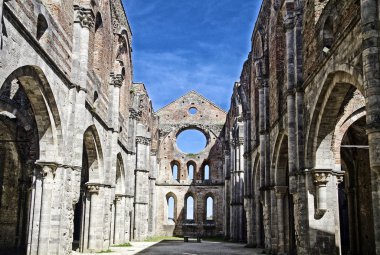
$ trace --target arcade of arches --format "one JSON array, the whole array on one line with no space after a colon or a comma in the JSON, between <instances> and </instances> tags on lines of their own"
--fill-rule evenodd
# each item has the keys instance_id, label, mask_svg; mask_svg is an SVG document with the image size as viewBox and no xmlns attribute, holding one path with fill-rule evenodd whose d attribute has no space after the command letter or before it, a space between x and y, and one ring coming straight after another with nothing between
<instances>
[{"instance_id":1,"label":"arcade of arches","mask_svg":"<svg viewBox=\"0 0 380 255\"><path fill-rule=\"evenodd\" d=\"M264 0L252 35L251 50L243 66L239 82L234 83L230 109L225 111L195 91L191 91L155 112L143 83L134 83L131 50L132 33L121 0L55 1L48 0L0 1L0 167L0 253L37 255L103 251L114 245L143 240L152 236L185 236L222 237L235 242L245 242L247 247L259 247L269 254L380 254L380 43L380 0ZM202 146L196 150L185 152L186 142L180 142L181 136L191 130L203 137Z\"/></svg>"}]
</instances>

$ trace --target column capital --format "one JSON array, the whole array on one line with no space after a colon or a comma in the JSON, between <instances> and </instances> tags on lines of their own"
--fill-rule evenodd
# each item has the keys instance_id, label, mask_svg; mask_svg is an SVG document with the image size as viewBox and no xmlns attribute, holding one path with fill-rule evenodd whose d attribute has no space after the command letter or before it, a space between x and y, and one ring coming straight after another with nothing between
<instances>
[{"instance_id":1,"label":"column capital","mask_svg":"<svg viewBox=\"0 0 380 255\"><path fill-rule=\"evenodd\" d=\"M100 184L91 183L87 183L86 185L87 191L91 194L98 194L100 189Z\"/></svg>"},{"instance_id":2,"label":"column capital","mask_svg":"<svg viewBox=\"0 0 380 255\"><path fill-rule=\"evenodd\" d=\"M286 186L275 186L274 189L275 189L276 197L279 198L283 198L285 195L288 189L288 187Z\"/></svg>"},{"instance_id":3,"label":"column capital","mask_svg":"<svg viewBox=\"0 0 380 255\"><path fill-rule=\"evenodd\" d=\"M74 23L80 23L80 25L84 28L86 28L91 29L93 26L95 22L95 16L92 9L91 8L87 8L76 5L74 5L75 17Z\"/></svg>"},{"instance_id":4,"label":"column capital","mask_svg":"<svg viewBox=\"0 0 380 255\"><path fill-rule=\"evenodd\" d=\"M57 167L58 169L59 164L56 162L38 161L35 162L35 163L39 168L40 173L43 178L48 177L54 177Z\"/></svg>"},{"instance_id":5,"label":"column capital","mask_svg":"<svg viewBox=\"0 0 380 255\"><path fill-rule=\"evenodd\" d=\"M313 177L313 181L316 186L326 186L327 182L328 184L329 179L332 174L332 170L330 169L313 169L312 172Z\"/></svg>"},{"instance_id":6,"label":"column capital","mask_svg":"<svg viewBox=\"0 0 380 255\"><path fill-rule=\"evenodd\" d=\"M136 142L137 144L150 145L151 141L151 139L146 137L138 136L136 138Z\"/></svg>"}]
</instances>

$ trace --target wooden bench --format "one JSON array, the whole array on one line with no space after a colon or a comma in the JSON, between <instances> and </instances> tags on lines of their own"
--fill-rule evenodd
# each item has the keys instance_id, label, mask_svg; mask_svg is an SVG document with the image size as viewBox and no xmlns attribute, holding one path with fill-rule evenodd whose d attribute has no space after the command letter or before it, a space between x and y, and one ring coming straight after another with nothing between
<instances>
[{"instance_id":1,"label":"wooden bench","mask_svg":"<svg viewBox=\"0 0 380 255\"><path fill-rule=\"evenodd\" d=\"M199 236L194 237L188 236L184 236L184 242L189 242L189 239L197 239L197 242L200 243L201 243L201 237Z\"/></svg>"}]
</instances>

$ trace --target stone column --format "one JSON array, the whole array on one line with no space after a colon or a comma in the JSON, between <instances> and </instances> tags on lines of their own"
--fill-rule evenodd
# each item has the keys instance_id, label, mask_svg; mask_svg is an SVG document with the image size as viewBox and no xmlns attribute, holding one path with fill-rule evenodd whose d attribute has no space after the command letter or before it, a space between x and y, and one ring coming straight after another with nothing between
<instances>
[{"instance_id":1,"label":"stone column","mask_svg":"<svg viewBox=\"0 0 380 255\"><path fill-rule=\"evenodd\" d=\"M150 144L151 140L146 137L137 136L136 139L136 158L135 181L135 196L134 207L135 211L134 216L134 239L138 240L142 240L146 238L148 233L149 197L149 158Z\"/></svg>"},{"instance_id":2,"label":"stone column","mask_svg":"<svg viewBox=\"0 0 380 255\"><path fill-rule=\"evenodd\" d=\"M261 227L261 223L263 220L263 216L261 210L261 198L260 194L256 194L255 201L255 207L256 214L255 212L256 220L256 246L258 247L262 247L263 245L261 237L263 235L263 231L264 231Z\"/></svg>"},{"instance_id":3,"label":"stone column","mask_svg":"<svg viewBox=\"0 0 380 255\"><path fill-rule=\"evenodd\" d=\"M278 242L277 253L280 254L285 254L285 247L284 218L284 198L286 194L287 190L287 186L276 186L275 189L277 201L277 207L278 227Z\"/></svg>"},{"instance_id":4,"label":"stone column","mask_svg":"<svg viewBox=\"0 0 380 255\"><path fill-rule=\"evenodd\" d=\"M37 162L41 169L42 185L41 205L40 214L39 234L38 241L38 245L37 254L49 254L50 230L50 218L51 214L52 194L53 189L55 172L57 167L57 163L43 162Z\"/></svg>"},{"instance_id":5,"label":"stone column","mask_svg":"<svg viewBox=\"0 0 380 255\"><path fill-rule=\"evenodd\" d=\"M366 120L369 145L369 150L371 173L372 199L372 203L374 219L374 226L376 249L376 253L380 255L380 217L377 216L380 215L380 106L379 102L380 94L380 69L379 62L380 64L379 19L379 4L377 0L361 0L361 15L362 37L362 47L364 83L366 102Z\"/></svg>"},{"instance_id":6,"label":"stone column","mask_svg":"<svg viewBox=\"0 0 380 255\"><path fill-rule=\"evenodd\" d=\"M94 23L94 15L92 9L74 5L73 43L72 54L72 65L70 78L75 87L70 90L70 99L75 102L68 110L68 116L67 129L76 131L74 136L69 136L65 142L67 146L73 149L71 164L76 165L82 165L82 147L84 123L82 120L86 110L85 106L87 91L87 78L88 70L89 48L89 43L90 33Z\"/></svg>"},{"instance_id":7,"label":"stone column","mask_svg":"<svg viewBox=\"0 0 380 255\"><path fill-rule=\"evenodd\" d=\"M0 0L0 21L4 20L3 19L3 0ZM4 22L0 22L0 33L1 31L0 45L2 45L2 23Z\"/></svg>"},{"instance_id":8,"label":"stone column","mask_svg":"<svg viewBox=\"0 0 380 255\"><path fill-rule=\"evenodd\" d=\"M225 184L224 207L225 212L224 213L224 231L225 237L230 237L230 223L231 225L230 218L230 202L231 198L230 187L230 168L229 170L230 154L229 145L227 141L225 146L229 149L224 150L224 170Z\"/></svg>"},{"instance_id":9,"label":"stone column","mask_svg":"<svg viewBox=\"0 0 380 255\"><path fill-rule=\"evenodd\" d=\"M319 219L320 218L322 217L327 210L327 184L332 173L332 171L327 169L322 169L324 170L313 170L313 181L316 188L316 196L317 200L316 209L316 213L315 218Z\"/></svg>"},{"instance_id":10,"label":"stone column","mask_svg":"<svg viewBox=\"0 0 380 255\"><path fill-rule=\"evenodd\" d=\"M125 198L121 195L116 195L115 198L115 205L114 234L114 244L120 244L124 243L124 231L125 233L124 224L125 219L124 215L124 211L125 209L123 206Z\"/></svg>"},{"instance_id":11,"label":"stone column","mask_svg":"<svg viewBox=\"0 0 380 255\"><path fill-rule=\"evenodd\" d=\"M100 186L97 184L93 184L89 183L88 185L87 183L87 189L90 199L90 207L88 231L89 235L88 236L88 248L91 252L97 249L97 235L96 231L97 227L97 223L99 220L97 213L97 206L98 200L97 198L99 194Z\"/></svg>"},{"instance_id":12,"label":"stone column","mask_svg":"<svg viewBox=\"0 0 380 255\"><path fill-rule=\"evenodd\" d=\"M238 153L239 167L236 172L238 183L238 198L237 205L238 213L237 217L238 221L238 241L243 243L244 239L244 207L244 138L239 138L238 145Z\"/></svg>"},{"instance_id":13,"label":"stone column","mask_svg":"<svg viewBox=\"0 0 380 255\"><path fill-rule=\"evenodd\" d=\"M112 125L116 131L118 131L119 123L120 93L120 87L122 86L123 82L123 76L120 74L111 73L110 78L111 81L110 84L112 87L112 100L111 121Z\"/></svg>"}]
</instances>

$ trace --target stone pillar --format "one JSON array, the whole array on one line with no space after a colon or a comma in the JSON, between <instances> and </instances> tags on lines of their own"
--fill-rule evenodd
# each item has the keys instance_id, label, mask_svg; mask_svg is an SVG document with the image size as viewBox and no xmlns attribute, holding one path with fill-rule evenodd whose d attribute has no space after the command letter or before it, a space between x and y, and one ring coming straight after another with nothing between
<instances>
[{"instance_id":1,"label":"stone pillar","mask_svg":"<svg viewBox=\"0 0 380 255\"><path fill-rule=\"evenodd\" d=\"M256 214L255 212L256 220L256 245L257 247L261 247L263 246L262 239L263 231L264 231L261 227L261 223L263 220L263 216L261 210L261 201L260 194L256 194L255 201L255 208Z\"/></svg>"},{"instance_id":2,"label":"stone pillar","mask_svg":"<svg viewBox=\"0 0 380 255\"><path fill-rule=\"evenodd\" d=\"M372 203L374 219L374 226L376 249L376 253L380 255L380 217L377 216L380 215L380 105L379 101L380 95L380 69L379 62L380 64L379 19L379 4L377 0L361 0L361 11L362 41L362 47L364 83L366 102L366 120L369 145L369 150L371 173L372 199Z\"/></svg>"},{"instance_id":3,"label":"stone pillar","mask_svg":"<svg viewBox=\"0 0 380 255\"><path fill-rule=\"evenodd\" d=\"M244 138L239 138L238 145L238 155L239 167L236 172L238 184L238 215L236 215L238 220L238 241L243 243L245 234L244 231L244 179Z\"/></svg>"},{"instance_id":4,"label":"stone pillar","mask_svg":"<svg viewBox=\"0 0 380 255\"><path fill-rule=\"evenodd\" d=\"M136 158L135 181L135 192L134 211L135 209L134 218L134 236L133 234L135 240L142 240L146 238L148 233L148 229L149 201L149 165L150 139L145 137L138 136L136 139Z\"/></svg>"},{"instance_id":5,"label":"stone pillar","mask_svg":"<svg viewBox=\"0 0 380 255\"><path fill-rule=\"evenodd\" d=\"M280 254L285 254L285 235L284 230L285 232L284 215L284 198L286 194L287 190L287 186L276 186L275 189L277 201L277 205L278 229L278 242L277 253Z\"/></svg>"},{"instance_id":6,"label":"stone pillar","mask_svg":"<svg viewBox=\"0 0 380 255\"><path fill-rule=\"evenodd\" d=\"M115 204L114 233L114 244L121 244L125 243L124 233L125 233L124 225L125 217L125 209L123 205L125 205L125 197L121 195L116 195L115 198Z\"/></svg>"},{"instance_id":7,"label":"stone pillar","mask_svg":"<svg viewBox=\"0 0 380 255\"><path fill-rule=\"evenodd\" d=\"M331 175L332 171L327 169L325 170L313 170L313 180L316 190L316 201L317 199L316 208L316 218L321 218L327 210L327 184Z\"/></svg>"},{"instance_id":8,"label":"stone pillar","mask_svg":"<svg viewBox=\"0 0 380 255\"><path fill-rule=\"evenodd\" d=\"M0 21L4 20L3 19L3 5L4 3L3 2L5 1L1 0L0 1ZM0 45L2 45L2 23L4 22L0 22L0 31L1 35L0 36L1 36L0 41Z\"/></svg>"},{"instance_id":9,"label":"stone pillar","mask_svg":"<svg viewBox=\"0 0 380 255\"><path fill-rule=\"evenodd\" d=\"M54 183L55 172L57 167L57 163L43 162L36 162L41 167L42 187L41 203L40 216L39 230L38 245L37 254L49 254L50 230L50 222L52 198L52 194Z\"/></svg>"},{"instance_id":10,"label":"stone pillar","mask_svg":"<svg viewBox=\"0 0 380 255\"><path fill-rule=\"evenodd\" d=\"M120 99L120 87L122 86L123 82L123 76L120 74L111 73L110 78L111 81L110 84L112 87L112 100L111 121L112 125L116 131L118 131L119 123L119 119Z\"/></svg>"},{"instance_id":11,"label":"stone pillar","mask_svg":"<svg viewBox=\"0 0 380 255\"><path fill-rule=\"evenodd\" d=\"M230 237L230 223L231 225L230 216L230 202L231 198L230 185L230 158L230 154L229 145L227 141L225 146L229 149L224 150L224 170L225 184L224 207L225 212L224 213L224 233L225 237Z\"/></svg>"},{"instance_id":12,"label":"stone pillar","mask_svg":"<svg viewBox=\"0 0 380 255\"><path fill-rule=\"evenodd\" d=\"M94 23L94 15L92 9L74 5L73 43L72 52L72 65L70 78L75 87L70 90L70 99L74 102L70 108L68 108L68 119L67 128L70 130L74 130L75 136L68 136L65 142L67 147L71 147L73 152L72 155L71 164L76 165L82 165L82 147L84 123L82 120L86 110L85 106L87 91L87 78L88 70L89 48L89 43L90 33Z\"/></svg>"},{"instance_id":13,"label":"stone pillar","mask_svg":"<svg viewBox=\"0 0 380 255\"><path fill-rule=\"evenodd\" d=\"M87 184L87 189L90 199L90 207L88 231L89 235L88 236L88 250L93 251L97 249L97 237L97 232L96 234L97 227L96 227L99 220L97 213L97 207L99 191L100 188L98 184Z\"/></svg>"}]
</instances>

